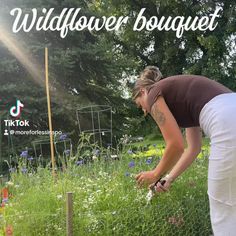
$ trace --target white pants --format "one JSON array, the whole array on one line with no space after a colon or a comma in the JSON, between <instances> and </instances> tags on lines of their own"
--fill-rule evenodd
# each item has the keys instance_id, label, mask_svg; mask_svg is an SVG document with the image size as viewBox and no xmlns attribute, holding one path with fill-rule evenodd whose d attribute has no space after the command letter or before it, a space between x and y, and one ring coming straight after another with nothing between
<instances>
[{"instance_id":1,"label":"white pants","mask_svg":"<svg viewBox=\"0 0 236 236\"><path fill-rule=\"evenodd\" d=\"M208 192L210 207L210 217L214 236L236 236L236 93L229 93L216 96L203 107L200 114L200 125L205 134L210 138L211 143L208 172Z\"/></svg>"}]
</instances>

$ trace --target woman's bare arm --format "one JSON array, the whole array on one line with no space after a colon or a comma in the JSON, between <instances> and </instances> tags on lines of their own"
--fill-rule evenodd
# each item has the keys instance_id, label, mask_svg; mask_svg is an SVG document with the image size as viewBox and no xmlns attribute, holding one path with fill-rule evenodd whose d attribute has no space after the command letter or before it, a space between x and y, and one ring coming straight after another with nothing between
<instances>
[{"instance_id":1,"label":"woman's bare arm","mask_svg":"<svg viewBox=\"0 0 236 236\"><path fill-rule=\"evenodd\" d=\"M201 150L201 144L202 136L201 132L200 127L192 127L186 129L186 135L187 145L188 145L183 154L179 160L173 168L169 174L169 178L173 180L172 181L175 179L189 167L200 152Z\"/></svg>"},{"instance_id":2,"label":"woman's bare arm","mask_svg":"<svg viewBox=\"0 0 236 236\"><path fill-rule=\"evenodd\" d=\"M175 165L181 156L184 150L184 140L178 125L176 121L165 102L164 98L160 96L157 100L153 105L151 110L151 114L154 119L159 127L160 129L166 144L166 147L161 160L154 170L156 178L158 179Z\"/></svg>"}]
</instances>

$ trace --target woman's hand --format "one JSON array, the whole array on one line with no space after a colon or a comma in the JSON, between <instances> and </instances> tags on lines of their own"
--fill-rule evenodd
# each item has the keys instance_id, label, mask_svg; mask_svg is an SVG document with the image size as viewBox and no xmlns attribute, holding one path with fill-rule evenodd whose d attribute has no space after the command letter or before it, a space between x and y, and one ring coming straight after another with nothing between
<instances>
[{"instance_id":1,"label":"woman's hand","mask_svg":"<svg viewBox=\"0 0 236 236\"><path fill-rule=\"evenodd\" d=\"M149 188L152 189L154 188L155 192L159 193L161 192L165 192L169 191L170 187L171 187L171 183L170 179L169 179L166 177L165 177L161 179L156 185L155 187L154 184L149 185Z\"/></svg>"},{"instance_id":2,"label":"woman's hand","mask_svg":"<svg viewBox=\"0 0 236 236\"><path fill-rule=\"evenodd\" d=\"M136 175L135 179L136 178L137 183L139 186L140 187L141 187L145 185L149 185L156 182L157 178L154 171L144 171L146 172L142 172L137 175Z\"/></svg>"}]
</instances>

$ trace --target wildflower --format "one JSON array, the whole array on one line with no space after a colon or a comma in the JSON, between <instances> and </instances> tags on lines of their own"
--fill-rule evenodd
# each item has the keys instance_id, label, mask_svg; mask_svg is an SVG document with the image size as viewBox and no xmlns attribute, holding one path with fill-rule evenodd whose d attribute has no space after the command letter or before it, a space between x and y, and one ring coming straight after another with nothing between
<instances>
[{"instance_id":1,"label":"wildflower","mask_svg":"<svg viewBox=\"0 0 236 236\"><path fill-rule=\"evenodd\" d=\"M70 150L68 149L64 151L65 155L68 156L70 155Z\"/></svg>"},{"instance_id":2,"label":"wildflower","mask_svg":"<svg viewBox=\"0 0 236 236\"><path fill-rule=\"evenodd\" d=\"M61 195L57 195L57 199L62 199L63 196L60 194Z\"/></svg>"},{"instance_id":3,"label":"wildflower","mask_svg":"<svg viewBox=\"0 0 236 236\"><path fill-rule=\"evenodd\" d=\"M126 177L129 177L130 175L129 171L128 173L127 171L125 174Z\"/></svg>"},{"instance_id":4,"label":"wildflower","mask_svg":"<svg viewBox=\"0 0 236 236\"><path fill-rule=\"evenodd\" d=\"M133 154L133 151L129 149L127 152L129 154Z\"/></svg>"},{"instance_id":5,"label":"wildflower","mask_svg":"<svg viewBox=\"0 0 236 236\"><path fill-rule=\"evenodd\" d=\"M12 173L16 172L16 168L11 168L10 167L9 172Z\"/></svg>"},{"instance_id":6,"label":"wildflower","mask_svg":"<svg viewBox=\"0 0 236 236\"><path fill-rule=\"evenodd\" d=\"M158 151L155 149L151 149L147 151L143 154L145 155L143 156L150 157L154 156L158 154Z\"/></svg>"},{"instance_id":7,"label":"wildflower","mask_svg":"<svg viewBox=\"0 0 236 236\"><path fill-rule=\"evenodd\" d=\"M131 161L128 166L131 168L135 166L135 162L133 161Z\"/></svg>"},{"instance_id":8,"label":"wildflower","mask_svg":"<svg viewBox=\"0 0 236 236\"><path fill-rule=\"evenodd\" d=\"M147 163L148 165L152 163L152 160L151 159L147 159L146 161L146 165Z\"/></svg>"},{"instance_id":9,"label":"wildflower","mask_svg":"<svg viewBox=\"0 0 236 236\"><path fill-rule=\"evenodd\" d=\"M64 140L67 138L67 134L62 134L61 136L60 134L59 140L63 141Z\"/></svg>"},{"instance_id":10,"label":"wildflower","mask_svg":"<svg viewBox=\"0 0 236 236\"><path fill-rule=\"evenodd\" d=\"M28 156L28 150L24 150L26 151L22 151L22 154L21 152L20 157L27 158Z\"/></svg>"},{"instance_id":11,"label":"wildflower","mask_svg":"<svg viewBox=\"0 0 236 236\"><path fill-rule=\"evenodd\" d=\"M2 194L3 200L6 199L4 200L8 199L9 195L8 188L7 189L6 187L2 189Z\"/></svg>"},{"instance_id":12,"label":"wildflower","mask_svg":"<svg viewBox=\"0 0 236 236\"><path fill-rule=\"evenodd\" d=\"M142 141L145 139L141 136L139 138L138 136L136 140L141 142Z\"/></svg>"},{"instance_id":13,"label":"wildflower","mask_svg":"<svg viewBox=\"0 0 236 236\"><path fill-rule=\"evenodd\" d=\"M153 191L151 190L150 189L147 195L146 194L146 199L148 203L150 202L154 195Z\"/></svg>"},{"instance_id":14,"label":"wildflower","mask_svg":"<svg viewBox=\"0 0 236 236\"><path fill-rule=\"evenodd\" d=\"M100 150L99 149L95 149L94 151L93 149L93 154L97 156L100 154Z\"/></svg>"},{"instance_id":15,"label":"wildflower","mask_svg":"<svg viewBox=\"0 0 236 236\"><path fill-rule=\"evenodd\" d=\"M76 165L83 165L84 163L84 161L82 160L78 161L77 160Z\"/></svg>"},{"instance_id":16,"label":"wildflower","mask_svg":"<svg viewBox=\"0 0 236 236\"><path fill-rule=\"evenodd\" d=\"M26 173L28 171L26 167L22 167L21 171L22 173Z\"/></svg>"},{"instance_id":17,"label":"wildflower","mask_svg":"<svg viewBox=\"0 0 236 236\"><path fill-rule=\"evenodd\" d=\"M7 203L8 202L8 198L3 198L2 201L2 203Z\"/></svg>"},{"instance_id":18,"label":"wildflower","mask_svg":"<svg viewBox=\"0 0 236 236\"><path fill-rule=\"evenodd\" d=\"M28 160L31 161L34 159L31 155L29 158L28 156Z\"/></svg>"},{"instance_id":19,"label":"wildflower","mask_svg":"<svg viewBox=\"0 0 236 236\"><path fill-rule=\"evenodd\" d=\"M113 159L117 159L118 157L118 155L111 155L112 160Z\"/></svg>"}]
</instances>

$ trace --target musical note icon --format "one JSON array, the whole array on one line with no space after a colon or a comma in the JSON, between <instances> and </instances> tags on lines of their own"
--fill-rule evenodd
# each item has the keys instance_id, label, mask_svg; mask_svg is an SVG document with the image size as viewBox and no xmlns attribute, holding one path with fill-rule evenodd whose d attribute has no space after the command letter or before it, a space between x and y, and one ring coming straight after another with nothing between
<instances>
[{"instance_id":1,"label":"musical note icon","mask_svg":"<svg viewBox=\"0 0 236 236\"><path fill-rule=\"evenodd\" d=\"M21 113L21 111L24 106L20 101L20 100L17 99L16 104L16 106L12 106L10 109L10 113L12 117L19 117Z\"/></svg>"}]
</instances>

